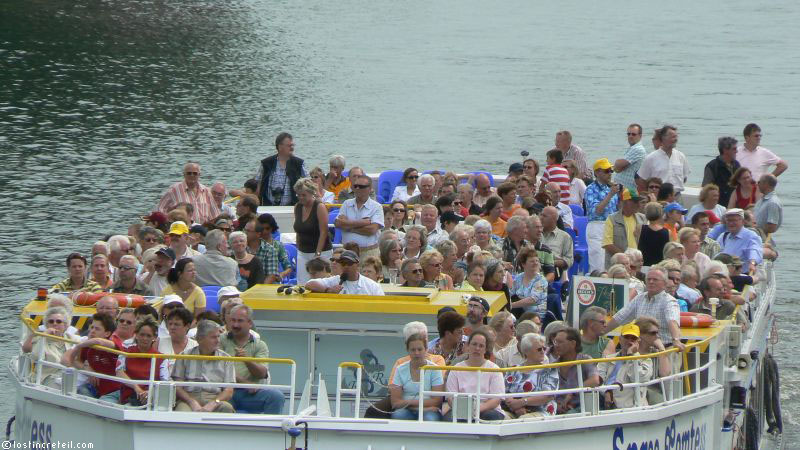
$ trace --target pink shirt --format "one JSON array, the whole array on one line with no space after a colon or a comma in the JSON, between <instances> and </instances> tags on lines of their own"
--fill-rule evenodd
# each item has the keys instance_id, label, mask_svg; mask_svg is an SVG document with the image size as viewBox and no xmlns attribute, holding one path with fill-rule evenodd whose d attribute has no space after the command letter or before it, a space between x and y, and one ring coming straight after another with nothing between
<instances>
[{"instance_id":1,"label":"pink shirt","mask_svg":"<svg viewBox=\"0 0 800 450\"><path fill-rule=\"evenodd\" d=\"M468 371L450 371L447 379L446 386L446 391L465 393L476 393L478 388L478 372ZM482 372L480 391L483 394L505 394L505 386L502 373L498 372ZM488 360L481 366L484 368L499 368L496 364ZM463 367L468 365L465 360L455 365L455 367ZM500 405L495 409L500 410Z\"/></svg>"},{"instance_id":2,"label":"pink shirt","mask_svg":"<svg viewBox=\"0 0 800 450\"><path fill-rule=\"evenodd\" d=\"M767 173L769 167L778 163L782 160L771 151L758 145L755 150L751 151L746 149L743 144L737 147L737 154L736 158L742 166L750 170L754 181L757 182L763 174Z\"/></svg>"},{"instance_id":3,"label":"pink shirt","mask_svg":"<svg viewBox=\"0 0 800 450\"><path fill-rule=\"evenodd\" d=\"M569 204L571 183L569 178L569 174L563 166L554 164L546 167L542 177L545 183L554 182L559 184L561 188L561 192L560 199L562 203Z\"/></svg>"},{"instance_id":4,"label":"pink shirt","mask_svg":"<svg viewBox=\"0 0 800 450\"><path fill-rule=\"evenodd\" d=\"M211 220L220 214L220 210L213 198L210 189L203 185L198 183L197 189L193 192L189 191L188 187L183 180L170 186L163 196L157 208L157 210L166 214L171 210L179 203L191 203L194 207L194 215L192 218L192 222L201 224Z\"/></svg>"}]
</instances>

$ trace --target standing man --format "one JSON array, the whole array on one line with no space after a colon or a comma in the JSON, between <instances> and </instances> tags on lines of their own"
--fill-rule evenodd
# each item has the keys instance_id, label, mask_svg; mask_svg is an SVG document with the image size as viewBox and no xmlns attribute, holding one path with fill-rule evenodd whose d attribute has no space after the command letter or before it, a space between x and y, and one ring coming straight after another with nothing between
<instances>
[{"instance_id":1,"label":"standing man","mask_svg":"<svg viewBox=\"0 0 800 450\"><path fill-rule=\"evenodd\" d=\"M642 132L642 127L638 124L631 124L627 129L627 140L630 147L626 151L622 158L615 161L613 168L616 173L614 177L615 182L621 184L626 188L637 190L635 177L647 153L645 147L641 144Z\"/></svg>"},{"instance_id":2,"label":"standing man","mask_svg":"<svg viewBox=\"0 0 800 450\"><path fill-rule=\"evenodd\" d=\"M294 144L292 135L283 131L276 137L275 144L277 153L262 160L256 178L258 185L256 193L261 205L269 206L286 205L293 205L297 203L297 196L293 188L296 182L300 179L308 176L303 160L293 155L294 151Z\"/></svg>"},{"instance_id":3,"label":"standing man","mask_svg":"<svg viewBox=\"0 0 800 450\"><path fill-rule=\"evenodd\" d=\"M744 129L744 136L745 142L738 147L738 151L736 157L741 166L750 169L753 180L760 180L761 176L768 172L768 168L773 165L776 166L772 174L777 177L784 172L788 168L788 164L771 151L765 148L760 146L762 134L761 129L756 123L749 123Z\"/></svg>"},{"instance_id":4,"label":"standing man","mask_svg":"<svg viewBox=\"0 0 800 450\"><path fill-rule=\"evenodd\" d=\"M713 184L719 187L720 196L718 204L727 206L731 195L735 188L730 186L729 182L734 172L740 167L740 163L736 160L737 152L737 140L731 137L721 137L718 141L718 147L719 155L714 159L707 163L704 170L704 175L702 185Z\"/></svg>"},{"instance_id":5,"label":"standing man","mask_svg":"<svg viewBox=\"0 0 800 450\"><path fill-rule=\"evenodd\" d=\"M352 180L352 187L356 198L345 200L335 221L335 226L342 230L342 243L354 242L359 246L361 258L372 256L380 259L380 253L378 247L378 242L381 230L384 226L383 206L370 198L372 186L372 180L363 174Z\"/></svg>"},{"instance_id":6,"label":"standing man","mask_svg":"<svg viewBox=\"0 0 800 450\"><path fill-rule=\"evenodd\" d=\"M618 210L620 184L610 185L613 170L613 166L607 158L597 159L593 166L595 177L595 181L588 186L584 195L584 200L588 222L586 230L586 237L589 249L589 260L590 270L604 270L606 259L602 244L606 219Z\"/></svg>"},{"instance_id":7,"label":"standing man","mask_svg":"<svg viewBox=\"0 0 800 450\"><path fill-rule=\"evenodd\" d=\"M587 184L591 182L592 178L592 172L589 170L585 152L577 145L572 144L572 137L570 131L567 130L557 131L555 138L555 145L554 149L560 151L563 156L562 160L575 160L579 177L583 179Z\"/></svg>"},{"instance_id":8,"label":"standing man","mask_svg":"<svg viewBox=\"0 0 800 450\"><path fill-rule=\"evenodd\" d=\"M156 209L162 213L166 214L173 209L180 203L190 203L194 208L194 212L191 218L193 222L201 224L211 220L220 214L220 210L215 201L209 188L199 183L199 178L201 171L199 163L193 162L187 162L183 169L184 180L174 184L164 193Z\"/></svg>"},{"instance_id":9,"label":"standing man","mask_svg":"<svg viewBox=\"0 0 800 450\"><path fill-rule=\"evenodd\" d=\"M483 207L489 197L496 194L496 190L491 186L491 182L486 174L480 173L475 178L476 192L473 197L472 202L478 206Z\"/></svg>"},{"instance_id":10,"label":"standing man","mask_svg":"<svg viewBox=\"0 0 800 450\"><path fill-rule=\"evenodd\" d=\"M778 180L776 176L772 174L763 174L758 182L758 187L764 196L756 203L754 212L756 225L760 229L764 231L766 235L776 232L782 223L782 206L780 201L775 192Z\"/></svg>"},{"instance_id":11,"label":"standing man","mask_svg":"<svg viewBox=\"0 0 800 450\"><path fill-rule=\"evenodd\" d=\"M189 229L185 223L181 221L176 221L171 224L169 231L170 242L169 246L174 252L177 260L185 258L193 258L200 255L199 252L191 248L188 244L188 239Z\"/></svg>"},{"instance_id":12,"label":"standing man","mask_svg":"<svg viewBox=\"0 0 800 450\"><path fill-rule=\"evenodd\" d=\"M646 181L653 177L658 177L665 183L672 183L676 194L676 201L680 201L680 194L684 189L684 184L687 180L690 172L688 161L683 153L675 148L678 141L678 135L677 128L671 125L665 125L656 133L661 143L660 148L646 156L638 172L639 178L636 182L640 184L638 191L647 191Z\"/></svg>"},{"instance_id":13,"label":"standing man","mask_svg":"<svg viewBox=\"0 0 800 450\"><path fill-rule=\"evenodd\" d=\"M637 248L641 226L648 222L644 214L638 212L638 204L640 199L636 190L626 188L621 195L623 200L621 210L611 215L605 220L602 241L602 247L605 251L605 257L604 261L605 267L610 267L611 263L611 257L616 254L624 253L629 248Z\"/></svg>"}]
</instances>

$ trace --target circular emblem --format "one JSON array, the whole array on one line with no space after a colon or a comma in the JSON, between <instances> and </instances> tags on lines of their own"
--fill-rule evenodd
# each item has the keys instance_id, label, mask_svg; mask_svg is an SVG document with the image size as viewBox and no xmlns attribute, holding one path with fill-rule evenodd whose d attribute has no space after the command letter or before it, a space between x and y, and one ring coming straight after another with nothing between
<instances>
[{"instance_id":1,"label":"circular emblem","mask_svg":"<svg viewBox=\"0 0 800 450\"><path fill-rule=\"evenodd\" d=\"M588 306L594 302L596 294L596 290L593 282L586 280L582 280L577 284L576 291L576 295L578 300L580 304Z\"/></svg>"}]
</instances>

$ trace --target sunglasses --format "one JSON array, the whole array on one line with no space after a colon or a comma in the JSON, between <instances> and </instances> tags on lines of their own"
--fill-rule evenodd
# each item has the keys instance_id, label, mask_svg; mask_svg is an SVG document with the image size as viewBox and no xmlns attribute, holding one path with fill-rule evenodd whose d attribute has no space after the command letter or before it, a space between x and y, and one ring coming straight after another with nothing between
<instances>
[{"instance_id":1,"label":"sunglasses","mask_svg":"<svg viewBox=\"0 0 800 450\"><path fill-rule=\"evenodd\" d=\"M415 180L419 178L419 176L415 175L413 176L406 177L408 178L406 179Z\"/></svg>"},{"instance_id":2,"label":"sunglasses","mask_svg":"<svg viewBox=\"0 0 800 450\"><path fill-rule=\"evenodd\" d=\"M424 271L420 268L416 269L409 270L409 273L418 274L420 274Z\"/></svg>"},{"instance_id":3,"label":"sunglasses","mask_svg":"<svg viewBox=\"0 0 800 450\"><path fill-rule=\"evenodd\" d=\"M638 133L633 133L629 132L628 131L627 136L636 136L640 134Z\"/></svg>"},{"instance_id":4,"label":"sunglasses","mask_svg":"<svg viewBox=\"0 0 800 450\"><path fill-rule=\"evenodd\" d=\"M57 324L59 325L64 323L64 321L60 319L50 319L46 322L49 324Z\"/></svg>"},{"instance_id":5,"label":"sunglasses","mask_svg":"<svg viewBox=\"0 0 800 450\"><path fill-rule=\"evenodd\" d=\"M394 208L393 211L396 212L405 212L405 209L399 208Z\"/></svg>"},{"instance_id":6,"label":"sunglasses","mask_svg":"<svg viewBox=\"0 0 800 450\"><path fill-rule=\"evenodd\" d=\"M452 204L456 206L460 206L464 203L461 201L454 201Z\"/></svg>"},{"instance_id":7,"label":"sunglasses","mask_svg":"<svg viewBox=\"0 0 800 450\"><path fill-rule=\"evenodd\" d=\"M188 175L199 175L199 172L186 172L183 174Z\"/></svg>"},{"instance_id":8,"label":"sunglasses","mask_svg":"<svg viewBox=\"0 0 800 450\"><path fill-rule=\"evenodd\" d=\"M440 263L432 263L428 265L431 265L429 266L436 267L441 267L442 264Z\"/></svg>"},{"instance_id":9,"label":"sunglasses","mask_svg":"<svg viewBox=\"0 0 800 450\"><path fill-rule=\"evenodd\" d=\"M365 189L369 187L369 185L363 185L355 184L354 183L353 188L358 189Z\"/></svg>"}]
</instances>

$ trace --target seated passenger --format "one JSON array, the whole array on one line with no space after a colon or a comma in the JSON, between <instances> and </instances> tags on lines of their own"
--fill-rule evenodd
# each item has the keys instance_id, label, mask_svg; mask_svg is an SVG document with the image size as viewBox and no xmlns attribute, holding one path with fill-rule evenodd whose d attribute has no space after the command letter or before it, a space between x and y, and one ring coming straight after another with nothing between
<instances>
[{"instance_id":1,"label":"seated passenger","mask_svg":"<svg viewBox=\"0 0 800 450\"><path fill-rule=\"evenodd\" d=\"M515 318L509 311L500 311L493 316L488 325L495 331L496 337L494 340L493 354L508 347L515 347L517 343L517 339L515 335Z\"/></svg>"},{"instance_id":2,"label":"seated passenger","mask_svg":"<svg viewBox=\"0 0 800 450\"><path fill-rule=\"evenodd\" d=\"M585 309L580 316L579 324L581 332L581 343L582 351L594 359L602 358L604 351L609 343L609 339L603 336L603 334L607 312L604 308L597 306L591 306Z\"/></svg>"},{"instance_id":3,"label":"seated passenger","mask_svg":"<svg viewBox=\"0 0 800 450\"><path fill-rule=\"evenodd\" d=\"M234 409L228 401L233 395L233 388L186 386L176 386L177 401L175 411L216 412L234 413ZM215 360L211 361L184 359L179 359L175 363L171 373L172 379L178 382L183 381L217 383L235 383L234 363L230 361ZM184 351L184 355L230 356L220 349L220 327L214 322L207 320L201 320L197 326L197 334L198 346Z\"/></svg>"},{"instance_id":4,"label":"seated passenger","mask_svg":"<svg viewBox=\"0 0 800 450\"><path fill-rule=\"evenodd\" d=\"M482 287L485 279L486 268L482 261L478 260L473 260L468 266L465 280L463 281L459 290L464 291L483 291Z\"/></svg>"},{"instance_id":5,"label":"seated passenger","mask_svg":"<svg viewBox=\"0 0 800 450\"><path fill-rule=\"evenodd\" d=\"M523 370L506 373L506 392L512 394L545 391L551 391L559 389L559 377L557 367L532 370ZM557 408L555 398L552 394L547 396L509 397L503 400L503 405L505 410L512 414L514 418L522 418L555 415ZM520 338L519 344L521 352L524 356L524 360L516 366L535 366L549 363L545 350L545 337L535 333L527 333Z\"/></svg>"},{"instance_id":6,"label":"seated passenger","mask_svg":"<svg viewBox=\"0 0 800 450\"><path fill-rule=\"evenodd\" d=\"M84 370L91 370L100 374L112 376L116 375L117 354L91 348L94 345L101 345L110 339L116 328L114 320L110 315L102 313L96 313L92 317L88 338L67 351L62 358L62 364ZM122 385L119 382L103 378L89 377L87 383L79 385L77 389L78 394L90 397L97 398L120 389Z\"/></svg>"},{"instance_id":7,"label":"seated passenger","mask_svg":"<svg viewBox=\"0 0 800 450\"><path fill-rule=\"evenodd\" d=\"M119 265L117 269L117 281L111 286L111 292L115 293L136 294L134 295L150 296L154 295L148 284L137 278L137 271L140 264L134 255L122 255L119 261Z\"/></svg>"},{"instance_id":8,"label":"seated passenger","mask_svg":"<svg viewBox=\"0 0 800 450\"><path fill-rule=\"evenodd\" d=\"M167 277L168 285L162 292L163 295L176 294L182 299L185 308L189 309L193 313L195 317L206 309L206 299L204 291L194 282L196 274L194 264L191 258L185 258L178 261L170 270Z\"/></svg>"},{"instance_id":9,"label":"seated passenger","mask_svg":"<svg viewBox=\"0 0 800 450\"><path fill-rule=\"evenodd\" d=\"M79 253L72 253L67 256L66 265L69 277L54 285L49 292L69 292L80 291L97 292L101 290L100 285L86 277L87 269L87 259Z\"/></svg>"},{"instance_id":10,"label":"seated passenger","mask_svg":"<svg viewBox=\"0 0 800 450\"><path fill-rule=\"evenodd\" d=\"M554 340L554 353L558 357L557 362L566 362L592 359L588 354L580 353L582 349L579 330L568 327L556 333ZM595 387L599 385L600 381L595 364L589 363L559 367L559 389L571 389L579 387L577 371L579 366L582 373L582 387ZM580 394L571 393L557 396L558 414L564 414L576 412L580 409Z\"/></svg>"},{"instance_id":11,"label":"seated passenger","mask_svg":"<svg viewBox=\"0 0 800 450\"><path fill-rule=\"evenodd\" d=\"M114 342L117 348L122 348L124 342L128 341L133 339L135 333L134 328L136 321L135 313L133 308L123 308L118 314L116 320L116 328L108 339Z\"/></svg>"},{"instance_id":12,"label":"seated passenger","mask_svg":"<svg viewBox=\"0 0 800 450\"><path fill-rule=\"evenodd\" d=\"M437 323L437 328L439 336L434 345L429 350L431 354L440 355L445 358L445 365L452 365L454 359L461 355L464 351L464 326L466 322L465 318L460 314L454 311L447 311L438 316Z\"/></svg>"},{"instance_id":13,"label":"seated passenger","mask_svg":"<svg viewBox=\"0 0 800 450\"><path fill-rule=\"evenodd\" d=\"M181 297L175 294L168 295L165 295L162 300L162 304L159 313L159 323L158 338L166 338L170 336L167 322L167 318L170 313L176 309L181 308L185 309Z\"/></svg>"},{"instance_id":14,"label":"seated passenger","mask_svg":"<svg viewBox=\"0 0 800 450\"><path fill-rule=\"evenodd\" d=\"M52 363L60 363L63 356L75 344L53 339L49 339L30 333L22 345L22 351L31 354L34 361L46 361ZM66 309L59 307L51 307L46 310L43 320L45 327L44 333L77 341L80 337L66 332L71 319ZM42 364L41 375L41 385L59 389L61 386L61 369Z\"/></svg>"},{"instance_id":15,"label":"seated passenger","mask_svg":"<svg viewBox=\"0 0 800 450\"><path fill-rule=\"evenodd\" d=\"M502 374L498 372L481 373L479 385L478 372L470 371L450 371L447 378L446 391L462 393L475 394L480 389L481 394L505 394L505 388ZM468 359L459 363L454 367L469 367L498 368L498 366L487 359L494 344L488 334L482 330L474 330L469 338L467 347ZM479 406L479 417L483 420L502 420L504 416L500 409L501 398L497 397L488 398L483 397ZM445 415L444 421L452 421L452 410ZM469 400L461 396L456 402L464 402ZM453 407L453 397L448 397L448 403Z\"/></svg>"},{"instance_id":16,"label":"seated passenger","mask_svg":"<svg viewBox=\"0 0 800 450\"><path fill-rule=\"evenodd\" d=\"M224 334L221 340L221 348L232 356L240 357L269 358L269 350L266 342L251 333L253 325L252 316L252 310L248 306L239 304L234 306L226 316L227 321L230 331ZM279 414L283 411L284 397L281 391L276 388L266 387L258 389L238 388L233 391L232 403L236 411L257 414ZM245 362L234 362L236 383L261 384L269 384L269 371L267 363Z\"/></svg>"},{"instance_id":17,"label":"seated passenger","mask_svg":"<svg viewBox=\"0 0 800 450\"><path fill-rule=\"evenodd\" d=\"M417 420L418 412L420 384L425 391L444 391L444 386L442 371L438 370L425 370L425 380L420 380L420 368L424 365L434 365L433 361L426 359L427 353L427 341L424 335L418 333L412 335L406 339L406 346L410 359L396 367L393 380L389 386L393 411L391 418L397 420ZM439 410L443 398L439 396L426 396L423 401L423 421L440 421L442 417Z\"/></svg>"},{"instance_id":18,"label":"seated passenger","mask_svg":"<svg viewBox=\"0 0 800 450\"><path fill-rule=\"evenodd\" d=\"M170 311L166 316L165 320L168 331L168 336L160 336L157 338L156 347L159 353L171 355L185 353L197 346L198 342L188 336L189 329L194 319L191 313L185 308L178 306ZM173 359L167 359L167 367L171 373L176 361Z\"/></svg>"},{"instance_id":19,"label":"seated passenger","mask_svg":"<svg viewBox=\"0 0 800 450\"><path fill-rule=\"evenodd\" d=\"M443 256L438 250L427 250L419 257L419 262L423 270L423 278L427 287L437 288L444 290L454 290L453 281L450 276L442 272L442 268Z\"/></svg>"},{"instance_id":20,"label":"seated passenger","mask_svg":"<svg viewBox=\"0 0 800 450\"><path fill-rule=\"evenodd\" d=\"M639 349L640 353L645 354L656 353L665 351L665 347L659 336L659 326L658 322L655 318L647 316L640 316L634 323L639 327L640 333L640 342ZM663 354L650 360L653 362L653 375L659 377L666 377L672 373L672 358L682 358L680 353ZM650 385L647 390L647 400L650 405L661 403L664 399L664 395L661 383L653 385ZM675 366L680 366L680 362L676 362Z\"/></svg>"},{"instance_id":21,"label":"seated passenger","mask_svg":"<svg viewBox=\"0 0 800 450\"><path fill-rule=\"evenodd\" d=\"M524 312L536 312L543 320L547 311L547 305L548 285L547 281L540 271L541 267L537 251L532 247L523 247L517 258L517 263L522 266L523 271L514 275L511 293L512 297L511 308L519 308Z\"/></svg>"},{"instance_id":22,"label":"seated passenger","mask_svg":"<svg viewBox=\"0 0 800 450\"><path fill-rule=\"evenodd\" d=\"M157 337L158 324L152 317L146 315L136 321L135 334L132 344L121 349L128 353L159 353L154 345ZM123 356L119 356L117 361L116 372L117 377L133 380L150 380L151 359L147 358L127 358ZM139 406L147 404L148 398L148 384L136 384L130 385L124 384L121 390L104 395L99 399L110 402ZM154 379L163 381L170 379L166 359L156 358L157 373ZM113 342L109 341L100 344L109 347L113 347Z\"/></svg>"},{"instance_id":23,"label":"seated passenger","mask_svg":"<svg viewBox=\"0 0 800 450\"><path fill-rule=\"evenodd\" d=\"M305 288L313 292L339 293L347 295L385 295L380 285L374 281L366 277L359 274L359 257L353 251L345 250L338 259L343 271L341 275L318 279L312 279L307 282Z\"/></svg>"},{"instance_id":24,"label":"seated passenger","mask_svg":"<svg viewBox=\"0 0 800 450\"><path fill-rule=\"evenodd\" d=\"M598 363L597 372L605 385L634 383L635 379L635 371L638 371L638 382L646 382L653 378L653 367L651 359L641 359ZM621 327L621 351L609 356L614 357L635 356L639 355L640 341L640 330L638 326L632 323ZM638 390L630 386L619 390L610 390L604 392L606 409L631 407L636 406L635 396ZM638 406L647 406L647 388L641 387L638 391L640 401Z\"/></svg>"}]
</instances>

